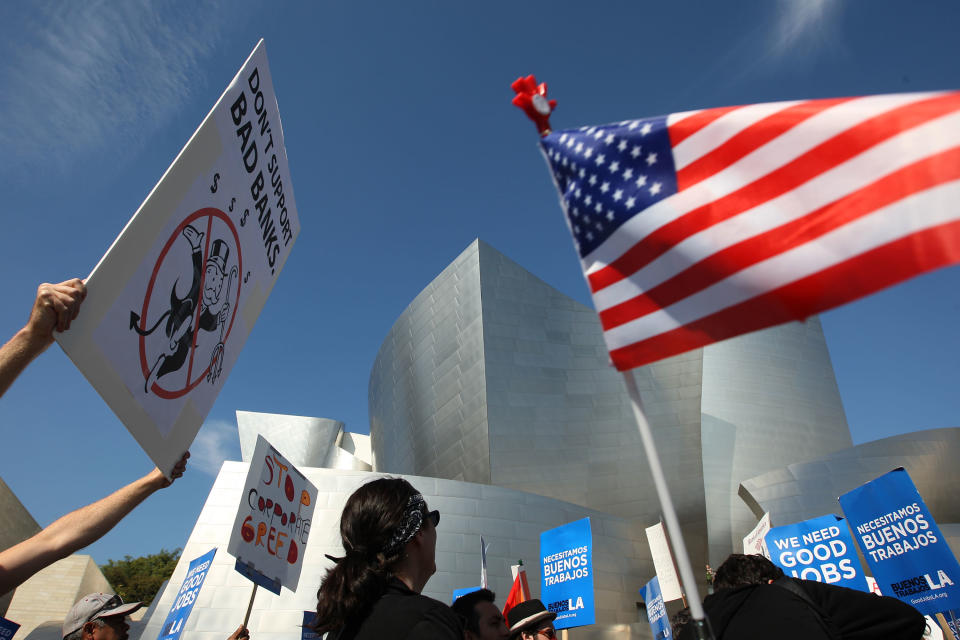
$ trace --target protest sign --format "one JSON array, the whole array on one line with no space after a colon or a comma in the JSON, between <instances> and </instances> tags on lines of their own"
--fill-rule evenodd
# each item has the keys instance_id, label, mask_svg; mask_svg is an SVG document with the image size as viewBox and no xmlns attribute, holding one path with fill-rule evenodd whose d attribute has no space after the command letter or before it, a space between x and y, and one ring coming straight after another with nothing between
<instances>
[{"instance_id":1,"label":"protest sign","mask_svg":"<svg viewBox=\"0 0 960 640\"><path fill-rule=\"evenodd\" d=\"M158 636L158 640L177 640L181 634L198 596L207 575L216 552L215 548L190 562L187 573Z\"/></svg>"},{"instance_id":2,"label":"protest sign","mask_svg":"<svg viewBox=\"0 0 960 640\"><path fill-rule=\"evenodd\" d=\"M884 595L896 597L913 606L926 615L934 616L941 612L960 608L960 588L956 584L960 577L960 566L908 474L903 468L898 468L841 496L839 500L863 554Z\"/></svg>"},{"instance_id":3,"label":"protest sign","mask_svg":"<svg viewBox=\"0 0 960 640\"><path fill-rule=\"evenodd\" d=\"M770 554L765 541L765 537L771 528L770 513L766 512L752 531L748 535L743 538L743 553L749 555L761 555L770 559Z\"/></svg>"},{"instance_id":4,"label":"protest sign","mask_svg":"<svg viewBox=\"0 0 960 640\"><path fill-rule=\"evenodd\" d=\"M451 603L455 602L457 598L472 592L479 590L484 587L478 586L473 587L469 587L456 589L453 590Z\"/></svg>"},{"instance_id":5,"label":"protest sign","mask_svg":"<svg viewBox=\"0 0 960 640\"><path fill-rule=\"evenodd\" d=\"M653 640L670 640L672 637L672 628L666 610L663 597L660 588L658 578L655 577L642 588L642 597L646 607L647 616L652 632Z\"/></svg>"},{"instance_id":6,"label":"protest sign","mask_svg":"<svg viewBox=\"0 0 960 640\"><path fill-rule=\"evenodd\" d=\"M7 619L3 617L0 617L0 640L11 640L20 627L20 624Z\"/></svg>"},{"instance_id":7,"label":"protest sign","mask_svg":"<svg viewBox=\"0 0 960 640\"><path fill-rule=\"evenodd\" d=\"M662 522L645 529L659 585L664 599L667 602L682 598L682 592L671 552L667 540Z\"/></svg>"},{"instance_id":8,"label":"protest sign","mask_svg":"<svg viewBox=\"0 0 960 640\"><path fill-rule=\"evenodd\" d=\"M274 90L264 44L261 40L219 100L87 279L87 298L70 331L55 334L63 349L161 470L167 473L189 447L227 378L289 255L300 228Z\"/></svg>"},{"instance_id":9,"label":"protest sign","mask_svg":"<svg viewBox=\"0 0 960 640\"><path fill-rule=\"evenodd\" d=\"M774 528L766 534L765 543L771 554L771 560L789 576L806 580L812 580L867 591L868 587L865 575L859 562L851 535L843 519L837 516L831 514L798 523Z\"/></svg>"},{"instance_id":10,"label":"protest sign","mask_svg":"<svg viewBox=\"0 0 960 640\"><path fill-rule=\"evenodd\" d=\"M301 627L301 640L321 640L322 636L312 630L311 626L316 616L316 611L303 611L303 621Z\"/></svg>"},{"instance_id":11,"label":"protest sign","mask_svg":"<svg viewBox=\"0 0 960 640\"><path fill-rule=\"evenodd\" d=\"M592 535L589 517L540 533L540 553L542 568L541 598L548 610L557 614L554 624L557 630L592 624L595 620L593 579L592 570Z\"/></svg>"},{"instance_id":12,"label":"protest sign","mask_svg":"<svg viewBox=\"0 0 960 640\"><path fill-rule=\"evenodd\" d=\"M313 513L318 493L314 485L262 437L258 436L227 551L237 559L236 569L257 584L279 595L281 586L296 590L303 562L303 553L306 548Z\"/></svg>"}]
</instances>

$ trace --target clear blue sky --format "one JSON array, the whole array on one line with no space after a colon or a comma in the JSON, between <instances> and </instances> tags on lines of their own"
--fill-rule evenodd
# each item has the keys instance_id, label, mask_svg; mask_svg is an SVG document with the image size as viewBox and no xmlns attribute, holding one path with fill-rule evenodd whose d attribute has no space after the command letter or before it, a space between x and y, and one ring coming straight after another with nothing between
<instances>
[{"instance_id":1,"label":"clear blue sky","mask_svg":"<svg viewBox=\"0 0 960 640\"><path fill-rule=\"evenodd\" d=\"M705 107L785 99L960 88L960 5L954 0L916 2L777 0L730 2L368 2L155 4L144 2L5 3L0 10L0 266L7 288L0 310L0 334L4 341L25 322L37 283L87 275L185 143L260 37L266 40L284 128L302 231L279 282L194 447L195 464L175 486L153 497L90 551L99 562L183 545L223 458L238 459L235 409L328 417L343 420L352 431L367 432L367 384L375 354L395 319L418 292L477 236L571 297L589 304L588 294L532 126L510 103L512 79L535 72L560 103L552 123L562 128ZM960 337L960 270L952 267L821 316L855 443L906 431L960 425ZM0 402L4 478L41 524L109 492L153 468L146 455L56 345L29 369Z\"/></svg>"}]
</instances>

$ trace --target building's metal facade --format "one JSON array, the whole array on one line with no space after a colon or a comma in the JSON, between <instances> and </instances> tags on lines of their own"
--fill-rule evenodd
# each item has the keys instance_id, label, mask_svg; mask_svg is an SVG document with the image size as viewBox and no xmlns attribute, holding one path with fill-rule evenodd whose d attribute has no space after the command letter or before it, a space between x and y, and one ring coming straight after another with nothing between
<instances>
[{"instance_id":1,"label":"building's metal facade","mask_svg":"<svg viewBox=\"0 0 960 640\"><path fill-rule=\"evenodd\" d=\"M659 518L659 508L621 375L610 367L596 312L560 293L484 243L476 240L408 305L384 340L371 373L369 392L371 435L378 470L495 484L549 496L650 524ZM820 323L814 319L762 331L674 357L634 371L695 562L720 562L754 524L752 515L736 496L740 481L787 464L812 459L852 444Z\"/></svg>"}]
</instances>

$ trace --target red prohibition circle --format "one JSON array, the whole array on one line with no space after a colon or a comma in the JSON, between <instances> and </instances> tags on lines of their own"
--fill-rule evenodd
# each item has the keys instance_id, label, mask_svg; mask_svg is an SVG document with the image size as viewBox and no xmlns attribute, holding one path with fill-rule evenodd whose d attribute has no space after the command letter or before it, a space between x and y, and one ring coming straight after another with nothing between
<instances>
[{"instance_id":1,"label":"red prohibition circle","mask_svg":"<svg viewBox=\"0 0 960 640\"><path fill-rule=\"evenodd\" d=\"M201 218L208 219L201 265L205 265L209 252L211 231L213 218L217 218L224 222L230 230L235 240L238 267L237 288L229 324L223 339L224 346L229 338L238 309L240 293L243 282L243 274L241 246L237 230L231 219L221 210L211 207L206 207L196 211L183 220L173 232L161 251L150 277L141 312L141 323L146 327L148 309L156 279L167 254L186 226ZM170 390L161 387L158 379L150 389L159 397L166 399L173 399L183 396L198 386L208 372L210 364L191 382L188 368L187 382L182 389ZM145 348L145 336L139 335L139 351L141 367L146 381L149 377L150 371ZM190 358L191 367L196 346L199 312L194 320L193 341L191 345ZM199 296L202 296L205 273L203 268L200 278Z\"/></svg>"}]
</instances>

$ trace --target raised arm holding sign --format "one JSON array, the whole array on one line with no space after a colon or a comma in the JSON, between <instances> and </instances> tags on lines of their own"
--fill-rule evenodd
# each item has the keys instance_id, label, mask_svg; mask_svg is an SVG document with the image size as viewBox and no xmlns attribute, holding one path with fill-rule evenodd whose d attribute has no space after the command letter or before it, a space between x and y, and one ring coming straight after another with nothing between
<instances>
[{"instance_id":1,"label":"raised arm holding sign","mask_svg":"<svg viewBox=\"0 0 960 640\"><path fill-rule=\"evenodd\" d=\"M99 539L108 532L125 516L148 497L158 490L169 486L184 473L189 455L187 451L174 466L169 479L157 468L143 477L100 500L63 516L32 537L0 553L0 595L7 593L50 564L66 557Z\"/></svg>"},{"instance_id":2,"label":"raised arm holding sign","mask_svg":"<svg viewBox=\"0 0 960 640\"><path fill-rule=\"evenodd\" d=\"M0 396L2 396L24 369L54 341L54 331L62 332L67 330L77 317L81 304L86 296L86 286L78 277L58 284L43 283L39 287L27 324L0 348Z\"/></svg>"}]
</instances>

